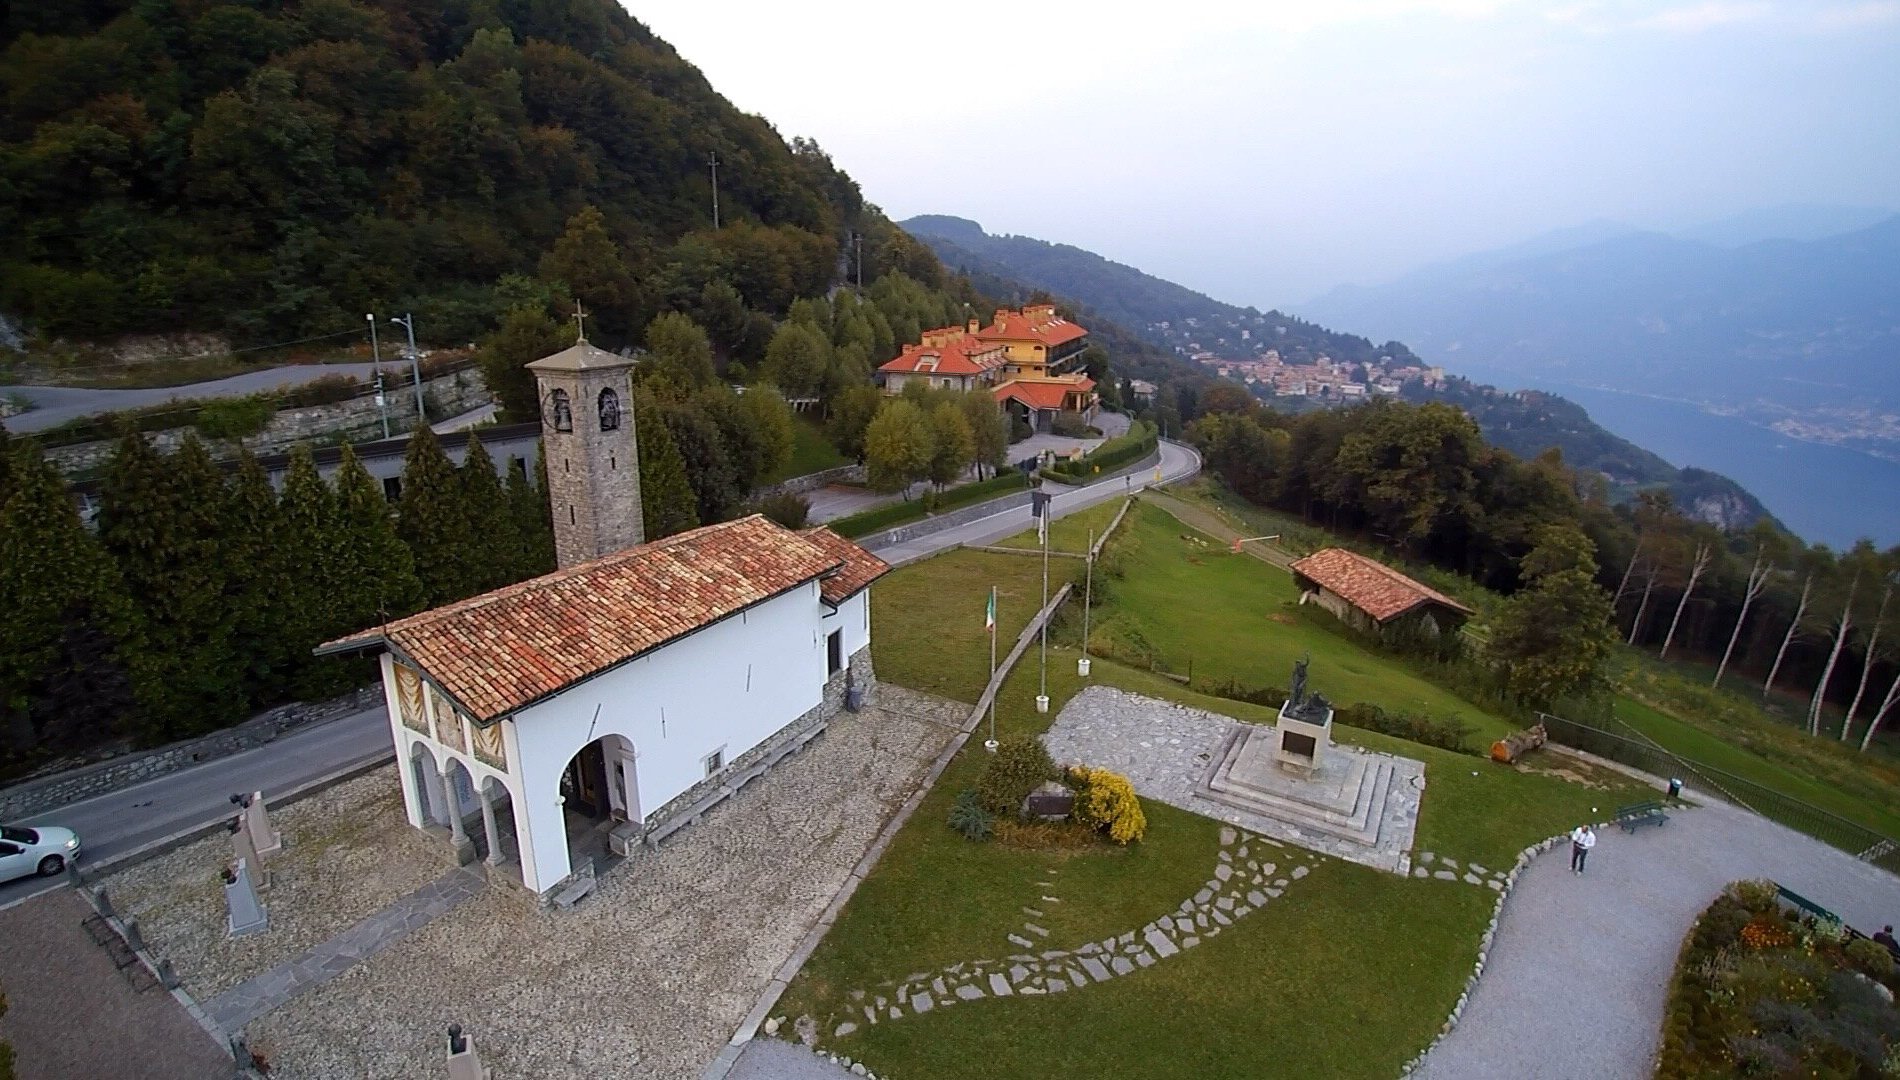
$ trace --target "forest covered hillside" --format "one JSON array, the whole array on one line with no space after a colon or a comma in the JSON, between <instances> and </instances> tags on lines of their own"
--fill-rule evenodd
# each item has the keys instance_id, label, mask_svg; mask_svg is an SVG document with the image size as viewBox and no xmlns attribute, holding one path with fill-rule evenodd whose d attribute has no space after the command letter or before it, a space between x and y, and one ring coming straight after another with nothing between
<instances>
[{"instance_id":1,"label":"forest covered hillside","mask_svg":"<svg viewBox=\"0 0 1900 1080\"><path fill-rule=\"evenodd\" d=\"M82 4L10 4L0 18L0 230L11 239L0 255L0 311L32 337L93 340L131 333L206 331L242 345L361 330L365 310L409 310L442 341L468 340L492 327L502 311L557 282L599 314L594 336L616 345L717 277L730 282L752 310L782 314L794 297L820 294L840 273L850 232L864 233L865 280L891 267L933 283L942 274L932 254L889 225L814 143L783 140L764 118L743 114L713 90L700 72L612 0L315 0L245 3L98 0ZM721 225L713 229L714 155Z\"/></svg>"}]
</instances>

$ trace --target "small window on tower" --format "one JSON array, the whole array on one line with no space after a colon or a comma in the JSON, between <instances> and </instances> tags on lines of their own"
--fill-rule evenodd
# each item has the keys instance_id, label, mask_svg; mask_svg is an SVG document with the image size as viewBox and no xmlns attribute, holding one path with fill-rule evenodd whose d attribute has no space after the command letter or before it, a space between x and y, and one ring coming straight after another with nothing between
<instances>
[{"instance_id":1,"label":"small window on tower","mask_svg":"<svg viewBox=\"0 0 1900 1080\"><path fill-rule=\"evenodd\" d=\"M572 416L569 396L565 390L556 389L551 392L550 399L551 417L554 429L559 432L572 432Z\"/></svg>"},{"instance_id":2,"label":"small window on tower","mask_svg":"<svg viewBox=\"0 0 1900 1080\"><path fill-rule=\"evenodd\" d=\"M617 430L620 425L620 407L617 394L612 388L603 388L598 397L598 406L600 430L605 431Z\"/></svg>"}]
</instances>

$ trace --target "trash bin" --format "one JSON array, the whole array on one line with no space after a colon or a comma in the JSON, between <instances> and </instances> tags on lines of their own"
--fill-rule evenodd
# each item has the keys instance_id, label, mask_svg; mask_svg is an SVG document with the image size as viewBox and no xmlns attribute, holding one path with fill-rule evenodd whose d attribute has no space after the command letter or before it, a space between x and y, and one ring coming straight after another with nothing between
<instances>
[{"instance_id":1,"label":"trash bin","mask_svg":"<svg viewBox=\"0 0 1900 1080\"><path fill-rule=\"evenodd\" d=\"M1679 798L1683 785L1683 781L1679 778L1671 778L1668 783L1668 797L1674 799Z\"/></svg>"}]
</instances>

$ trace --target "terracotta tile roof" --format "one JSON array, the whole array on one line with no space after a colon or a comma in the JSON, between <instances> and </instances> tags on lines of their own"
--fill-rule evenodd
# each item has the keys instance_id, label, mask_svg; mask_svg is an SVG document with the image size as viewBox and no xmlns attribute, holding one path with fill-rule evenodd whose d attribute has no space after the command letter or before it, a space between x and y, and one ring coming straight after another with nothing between
<instances>
[{"instance_id":1,"label":"terracotta tile roof","mask_svg":"<svg viewBox=\"0 0 1900 1080\"><path fill-rule=\"evenodd\" d=\"M1426 602L1433 602L1467 614L1473 614L1471 609L1375 560L1344 549L1329 547L1291 563L1292 570L1341 597L1381 624Z\"/></svg>"},{"instance_id":2,"label":"terracotta tile roof","mask_svg":"<svg viewBox=\"0 0 1900 1080\"><path fill-rule=\"evenodd\" d=\"M880 366L879 370L887 372L917 372L948 375L979 375L1002 366L1007 360L1006 348L999 343L986 343L970 337L962 337L935 344L906 344L900 356Z\"/></svg>"},{"instance_id":3,"label":"terracotta tile roof","mask_svg":"<svg viewBox=\"0 0 1900 1080\"><path fill-rule=\"evenodd\" d=\"M1047 347L1054 347L1087 336L1085 329L1056 315L1052 305L1033 305L1017 311L998 309L991 324L975 331L977 337L986 341L1035 341Z\"/></svg>"},{"instance_id":4,"label":"terracotta tile roof","mask_svg":"<svg viewBox=\"0 0 1900 1080\"><path fill-rule=\"evenodd\" d=\"M842 569L821 580L821 591L825 602L836 605L865 588L892 568L882 559L823 526L803 531L800 535L843 564Z\"/></svg>"},{"instance_id":5,"label":"terracotta tile roof","mask_svg":"<svg viewBox=\"0 0 1900 1080\"><path fill-rule=\"evenodd\" d=\"M1071 378L1045 379L1015 379L995 388L993 394L997 401L1016 400L1038 410L1061 410L1066 396L1072 392L1088 392L1093 390L1095 383L1088 376L1078 376Z\"/></svg>"},{"instance_id":6,"label":"terracotta tile roof","mask_svg":"<svg viewBox=\"0 0 1900 1080\"><path fill-rule=\"evenodd\" d=\"M486 724L549 695L833 571L849 575L865 573L821 543L757 515L685 532L374 628L319 647L322 653L385 643L413 661L479 723Z\"/></svg>"}]
</instances>

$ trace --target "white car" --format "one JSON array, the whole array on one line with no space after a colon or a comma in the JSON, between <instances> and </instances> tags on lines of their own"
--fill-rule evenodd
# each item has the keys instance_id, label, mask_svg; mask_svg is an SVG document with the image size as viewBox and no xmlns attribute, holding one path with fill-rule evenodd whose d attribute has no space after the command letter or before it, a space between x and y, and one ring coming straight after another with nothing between
<instances>
[{"instance_id":1,"label":"white car","mask_svg":"<svg viewBox=\"0 0 1900 1080\"><path fill-rule=\"evenodd\" d=\"M78 837L71 830L55 827L30 828L13 826L0 826L0 883L34 875L51 876L61 873L69 862L77 858L81 846Z\"/></svg>"}]
</instances>

